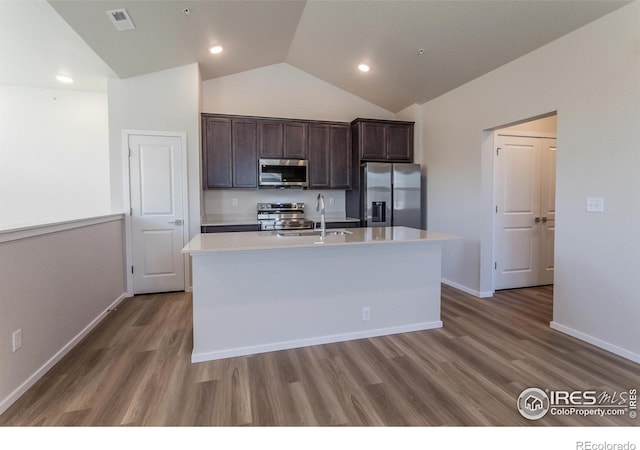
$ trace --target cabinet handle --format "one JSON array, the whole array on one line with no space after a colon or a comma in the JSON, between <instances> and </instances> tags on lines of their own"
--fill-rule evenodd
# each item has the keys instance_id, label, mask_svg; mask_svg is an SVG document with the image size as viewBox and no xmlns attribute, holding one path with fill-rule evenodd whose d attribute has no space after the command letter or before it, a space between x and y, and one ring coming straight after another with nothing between
<instances>
[{"instance_id":1,"label":"cabinet handle","mask_svg":"<svg viewBox=\"0 0 640 450\"><path fill-rule=\"evenodd\" d=\"M548 217L542 217L542 222L545 223L546 223L548 219L546 218Z\"/></svg>"},{"instance_id":2,"label":"cabinet handle","mask_svg":"<svg viewBox=\"0 0 640 450\"><path fill-rule=\"evenodd\" d=\"M535 217L534 221L536 222L534 223L539 223L541 221L540 217Z\"/></svg>"},{"instance_id":3,"label":"cabinet handle","mask_svg":"<svg viewBox=\"0 0 640 450\"><path fill-rule=\"evenodd\" d=\"M168 222L168 223L178 225L182 225L183 221L182 219L176 219L176 220Z\"/></svg>"}]
</instances>

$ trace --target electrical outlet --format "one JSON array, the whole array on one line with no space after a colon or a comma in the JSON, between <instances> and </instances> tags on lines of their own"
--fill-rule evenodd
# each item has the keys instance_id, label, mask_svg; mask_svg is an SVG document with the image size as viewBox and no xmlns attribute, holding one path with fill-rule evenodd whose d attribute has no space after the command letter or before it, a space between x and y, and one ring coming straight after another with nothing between
<instances>
[{"instance_id":1,"label":"electrical outlet","mask_svg":"<svg viewBox=\"0 0 640 450\"><path fill-rule=\"evenodd\" d=\"M23 330L19 329L15 331L14 331L12 335L12 342L13 352L15 352L22 347L22 331Z\"/></svg>"},{"instance_id":2,"label":"electrical outlet","mask_svg":"<svg viewBox=\"0 0 640 450\"><path fill-rule=\"evenodd\" d=\"M362 321L369 321L370 319L370 307L363 307L362 310Z\"/></svg>"},{"instance_id":3,"label":"electrical outlet","mask_svg":"<svg viewBox=\"0 0 640 450\"><path fill-rule=\"evenodd\" d=\"M602 198L587 198L586 201L586 211L589 212L603 212L604 210L604 199Z\"/></svg>"},{"instance_id":4,"label":"electrical outlet","mask_svg":"<svg viewBox=\"0 0 640 450\"><path fill-rule=\"evenodd\" d=\"M330 207L332 205L334 205L335 201L334 197L329 197L329 203Z\"/></svg>"},{"instance_id":5,"label":"electrical outlet","mask_svg":"<svg viewBox=\"0 0 640 450\"><path fill-rule=\"evenodd\" d=\"M236 198L232 198L232 206L238 206L238 199Z\"/></svg>"}]
</instances>

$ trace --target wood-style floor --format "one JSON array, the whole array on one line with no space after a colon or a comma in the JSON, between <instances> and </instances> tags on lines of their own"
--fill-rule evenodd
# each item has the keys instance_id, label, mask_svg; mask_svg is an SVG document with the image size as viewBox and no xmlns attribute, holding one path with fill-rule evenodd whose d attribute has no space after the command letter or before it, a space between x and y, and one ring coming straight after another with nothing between
<instances>
[{"instance_id":1,"label":"wood-style floor","mask_svg":"<svg viewBox=\"0 0 640 450\"><path fill-rule=\"evenodd\" d=\"M640 425L640 419L613 417L546 416L538 421L525 420L516 409L516 398L526 387L572 390L604 389L618 392L640 387L640 365L549 329L552 312L552 287L545 287L499 292L491 299L478 299L443 285L442 306L443 329L431 330L191 364L192 335L190 294L183 293L137 296L126 301L0 417L0 425L58 426L151 425L227 426L306 425L434 426L441 425Z\"/></svg>"}]
</instances>

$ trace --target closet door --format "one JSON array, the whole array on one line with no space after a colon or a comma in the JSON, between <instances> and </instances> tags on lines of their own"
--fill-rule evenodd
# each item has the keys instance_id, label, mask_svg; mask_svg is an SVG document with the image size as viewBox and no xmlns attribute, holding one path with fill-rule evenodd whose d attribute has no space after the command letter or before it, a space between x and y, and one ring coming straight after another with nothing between
<instances>
[{"instance_id":1,"label":"closet door","mask_svg":"<svg viewBox=\"0 0 640 450\"><path fill-rule=\"evenodd\" d=\"M553 245L555 218L555 139L507 136L497 135L495 139L495 187L496 197L494 229L495 246L494 289L506 289L549 284L553 283Z\"/></svg>"}]
</instances>

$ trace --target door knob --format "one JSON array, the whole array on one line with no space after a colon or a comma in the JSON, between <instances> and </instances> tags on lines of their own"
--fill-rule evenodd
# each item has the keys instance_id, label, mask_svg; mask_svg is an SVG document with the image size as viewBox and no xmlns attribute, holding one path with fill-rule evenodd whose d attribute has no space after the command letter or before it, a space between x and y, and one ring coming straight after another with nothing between
<instances>
[{"instance_id":1,"label":"door knob","mask_svg":"<svg viewBox=\"0 0 640 450\"><path fill-rule=\"evenodd\" d=\"M182 225L183 221L182 219L176 219L176 220L168 222L168 223L178 225Z\"/></svg>"},{"instance_id":2,"label":"door knob","mask_svg":"<svg viewBox=\"0 0 640 450\"><path fill-rule=\"evenodd\" d=\"M548 217L542 217L542 222L545 223L546 223L548 219L546 218Z\"/></svg>"},{"instance_id":3,"label":"door knob","mask_svg":"<svg viewBox=\"0 0 640 450\"><path fill-rule=\"evenodd\" d=\"M541 221L540 217L535 217L534 221L536 222L534 223L539 223Z\"/></svg>"}]
</instances>

